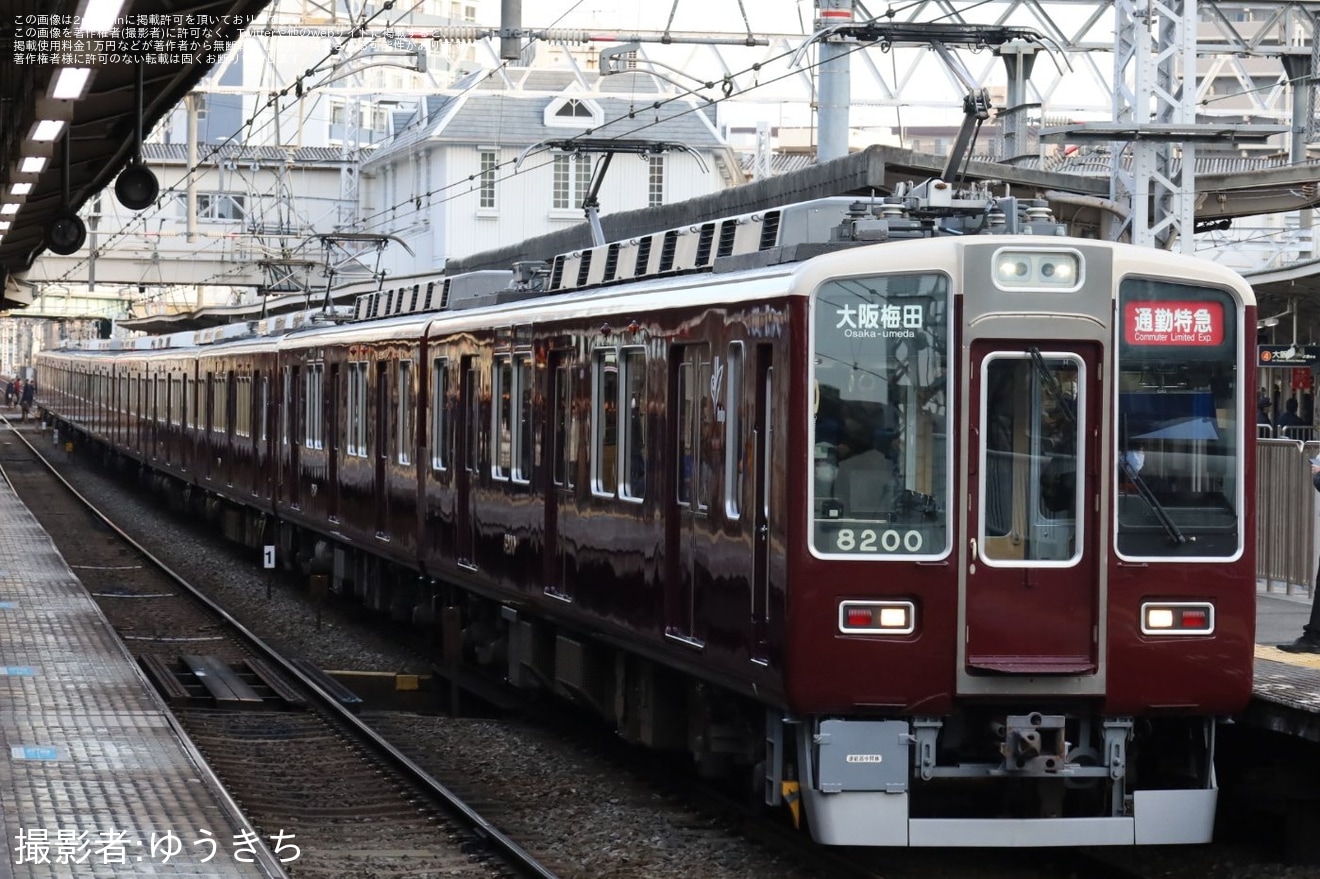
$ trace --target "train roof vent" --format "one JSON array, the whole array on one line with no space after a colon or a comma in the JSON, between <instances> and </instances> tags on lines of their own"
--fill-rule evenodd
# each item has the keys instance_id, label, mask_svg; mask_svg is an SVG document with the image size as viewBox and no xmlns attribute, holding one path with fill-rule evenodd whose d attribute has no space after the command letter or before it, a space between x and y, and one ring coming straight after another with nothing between
<instances>
[{"instance_id":1,"label":"train roof vent","mask_svg":"<svg viewBox=\"0 0 1320 879\"><path fill-rule=\"evenodd\" d=\"M581 287L587 284L590 274L594 249L589 249L581 252L578 256L579 263L577 273L576 286Z\"/></svg>"},{"instance_id":2,"label":"train roof vent","mask_svg":"<svg viewBox=\"0 0 1320 879\"><path fill-rule=\"evenodd\" d=\"M723 221L720 224L719 239L716 251L716 257L725 257L733 254L739 223L736 218Z\"/></svg>"},{"instance_id":3,"label":"train roof vent","mask_svg":"<svg viewBox=\"0 0 1320 879\"><path fill-rule=\"evenodd\" d=\"M379 316L380 301L381 295L379 292L370 294L370 303L369 312L366 317L369 319L373 319Z\"/></svg>"},{"instance_id":4,"label":"train roof vent","mask_svg":"<svg viewBox=\"0 0 1320 879\"><path fill-rule=\"evenodd\" d=\"M439 306L434 301L435 290L438 285L438 281L431 281L427 283L425 293L422 298L421 311L429 311ZM443 286L440 285L443 291Z\"/></svg>"},{"instance_id":5,"label":"train roof vent","mask_svg":"<svg viewBox=\"0 0 1320 879\"><path fill-rule=\"evenodd\" d=\"M372 301L375 294L365 294L356 296L354 310L354 320L366 320L372 307ZM269 320L263 323L269 324Z\"/></svg>"},{"instance_id":6,"label":"train roof vent","mask_svg":"<svg viewBox=\"0 0 1320 879\"><path fill-rule=\"evenodd\" d=\"M782 218L782 213L779 209L765 213L760 226L760 238L758 248L762 250L776 246L779 242L780 223Z\"/></svg>"},{"instance_id":7,"label":"train roof vent","mask_svg":"<svg viewBox=\"0 0 1320 879\"><path fill-rule=\"evenodd\" d=\"M679 234L678 230L671 230L663 233L663 242L658 270L659 273L665 273L673 270L675 263Z\"/></svg>"},{"instance_id":8,"label":"train roof vent","mask_svg":"<svg viewBox=\"0 0 1320 879\"><path fill-rule=\"evenodd\" d=\"M695 267L704 267L710 264L712 253L715 230L715 223L704 223L700 228L698 235L695 263Z\"/></svg>"},{"instance_id":9,"label":"train roof vent","mask_svg":"<svg viewBox=\"0 0 1320 879\"><path fill-rule=\"evenodd\" d=\"M421 287L420 283L413 285L410 299L407 310L410 313L414 313L419 310Z\"/></svg>"},{"instance_id":10,"label":"train roof vent","mask_svg":"<svg viewBox=\"0 0 1320 879\"><path fill-rule=\"evenodd\" d=\"M446 309L451 310L459 310L497 304L520 298L526 298L530 293L512 289L510 285L514 277L513 271L497 270L483 270L454 276L446 279Z\"/></svg>"},{"instance_id":11,"label":"train roof vent","mask_svg":"<svg viewBox=\"0 0 1320 879\"><path fill-rule=\"evenodd\" d=\"M634 266L633 277L640 277L644 276L648 273L651 254L652 239L649 235L639 240L637 244L637 251Z\"/></svg>"},{"instance_id":12,"label":"train roof vent","mask_svg":"<svg viewBox=\"0 0 1320 879\"><path fill-rule=\"evenodd\" d=\"M549 289L553 291L560 289L564 272L564 265L566 258L564 255L559 255L553 261L549 286Z\"/></svg>"},{"instance_id":13,"label":"train roof vent","mask_svg":"<svg viewBox=\"0 0 1320 879\"><path fill-rule=\"evenodd\" d=\"M607 282L615 280L618 273L620 243L613 243L608 246L602 280Z\"/></svg>"}]
</instances>

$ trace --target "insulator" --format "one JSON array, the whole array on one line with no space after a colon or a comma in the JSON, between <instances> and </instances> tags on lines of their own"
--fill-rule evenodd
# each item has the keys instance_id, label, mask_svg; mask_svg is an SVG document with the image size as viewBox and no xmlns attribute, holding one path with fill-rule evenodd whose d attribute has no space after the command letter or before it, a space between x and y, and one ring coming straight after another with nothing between
<instances>
[{"instance_id":1,"label":"insulator","mask_svg":"<svg viewBox=\"0 0 1320 879\"><path fill-rule=\"evenodd\" d=\"M430 31L430 39L443 42L476 42L496 34L494 30L489 28L476 26L453 25L438 27Z\"/></svg>"},{"instance_id":2,"label":"insulator","mask_svg":"<svg viewBox=\"0 0 1320 879\"><path fill-rule=\"evenodd\" d=\"M586 30L552 28L540 32L537 36L541 41L553 44L584 44L590 42L590 35Z\"/></svg>"}]
</instances>

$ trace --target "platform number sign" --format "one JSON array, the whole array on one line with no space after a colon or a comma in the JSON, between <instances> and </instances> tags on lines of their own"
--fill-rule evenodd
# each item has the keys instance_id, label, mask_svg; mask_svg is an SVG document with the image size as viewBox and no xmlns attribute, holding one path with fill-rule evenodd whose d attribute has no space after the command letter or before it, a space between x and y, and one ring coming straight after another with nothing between
<instances>
[{"instance_id":1,"label":"platform number sign","mask_svg":"<svg viewBox=\"0 0 1320 879\"><path fill-rule=\"evenodd\" d=\"M264 569L271 569L275 568L276 561L275 546L271 545L267 545L263 547L263 553L262 557Z\"/></svg>"}]
</instances>

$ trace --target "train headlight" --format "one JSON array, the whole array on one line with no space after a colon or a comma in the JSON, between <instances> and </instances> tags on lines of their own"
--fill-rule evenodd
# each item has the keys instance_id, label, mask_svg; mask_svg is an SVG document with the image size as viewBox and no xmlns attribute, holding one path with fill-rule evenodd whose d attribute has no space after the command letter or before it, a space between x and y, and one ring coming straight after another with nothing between
<instances>
[{"instance_id":1,"label":"train headlight","mask_svg":"<svg viewBox=\"0 0 1320 879\"><path fill-rule=\"evenodd\" d=\"M1146 602L1141 605L1141 630L1143 635L1205 635L1213 633L1215 622L1213 605L1208 602Z\"/></svg>"},{"instance_id":2,"label":"train headlight","mask_svg":"<svg viewBox=\"0 0 1320 879\"><path fill-rule=\"evenodd\" d=\"M839 632L847 634L879 634L902 635L911 634L915 629L915 604L909 601L842 601L839 607Z\"/></svg>"},{"instance_id":3,"label":"train headlight","mask_svg":"<svg viewBox=\"0 0 1320 879\"><path fill-rule=\"evenodd\" d=\"M1006 250L996 252L993 262L994 268L994 282L998 288L1008 291L1073 291L1080 286L1083 265L1080 254L1074 251L1048 250Z\"/></svg>"}]
</instances>

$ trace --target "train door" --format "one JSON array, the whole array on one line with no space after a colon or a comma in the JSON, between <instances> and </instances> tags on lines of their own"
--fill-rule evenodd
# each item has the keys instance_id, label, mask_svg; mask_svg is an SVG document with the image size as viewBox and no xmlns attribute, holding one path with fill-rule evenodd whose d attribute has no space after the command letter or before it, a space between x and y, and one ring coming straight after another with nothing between
<instances>
[{"instance_id":1,"label":"train door","mask_svg":"<svg viewBox=\"0 0 1320 879\"><path fill-rule=\"evenodd\" d=\"M561 507L570 512L574 497L578 443L577 426L574 416L573 354L569 350L552 350L549 355L547 372L549 408L549 442L548 447L550 480L545 489L545 544L548 549L545 553L544 590L546 594L567 600L572 600L566 569L573 557L571 546L567 545L560 532Z\"/></svg>"},{"instance_id":2,"label":"train door","mask_svg":"<svg viewBox=\"0 0 1320 879\"><path fill-rule=\"evenodd\" d=\"M388 536L388 493L386 480L388 459L391 449L390 437L391 415L391 390L389 369L391 360L376 361L375 380L375 402L373 420L374 433L373 476L375 512L375 531L378 538ZM398 441L404 441L401 436Z\"/></svg>"},{"instance_id":3,"label":"train door","mask_svg":"<svg viewBox=\"0 0 1320 879\"><path fill-rule=\"evenodd\" d=\"M1087 343L996 342L974 341L971 348L972 397L969 489L971 493L969 564L965 579L965 665L974 674L1092 674L1098 669L1100 565L1093 498L1099 488L1093 466L1101 389L1098 347Z\"/></svg>"},{"instance_id":4,"label":"train door","mask_svg":"<svg viewBox=\"0 0 1320 879\"><path fill-rule=\"evenodd\" d=\"M457 560L460 566L476 571L474 519L475 484L479 476L480 386L477 371L477 358L465 355L461 360L459 405L458 410L459 465L455 471L456 483Z\"/></svg>"},{"instance_id":5,"label":"train door","mask_svg":"<svg viewBox=\"0 0 1320 879\"><path fill-rule=\"evenodd\" d=\"M287 429L285 437L288 449L288 468L283 474L284 484L288 502L294 508L300 508L300 451L303 438L302 427L306 416L305 409L305 390L302 384L301 370L299 366L291 366L286 369L285 388L285 425Z\"/></svg>"},{"instance_id":6,"label":"train door","mask_svg":"<svg viewBox=\"0 0 1320 879\"><path fill-rule=\"evenodd\" d=\"M748 464L753 478L753 576L751 600L752 635L751 642L751 660L764 663L768 661L768 619L770 576L770 554L771 474L775 451L771 420L774 372L771 346L762 345L757 348L757 377L752 439L749 445L752 459Z\"/></svg>"},{"instance_id":7,"label":"train door","mask_svg":"<svg viewBox=\"0 0 1320 879\"><path fill-rule=\"evenodd\" d=\"M675 487L666 500L666 636L700 645L705 641L698 625L698 585L701 578L701 543L707 531L711 493L715 482L713 467L718 466L712 443L706 441L718 427L715 423L709 348L703 344L676 346L670 359L668 441L675 467Z\"/></svg>"},{"instance_id":8,"label":"train door","mask_svg":"<svg viewBox=\"0 0 1320 879\"><path fill-rule=\"evenodd\" d=\"M324 439L324 447L327 472L326 483L328 494L326 501L326 514L329 519L337 521L341 494L339 470L342 447L346 439L340 420L341 390L341 364L337 362L329 365L329 382L318 391L322 396L322 403L317 410L324 413L324 421L319 430Z\"/></svg>"}]
</instances>

